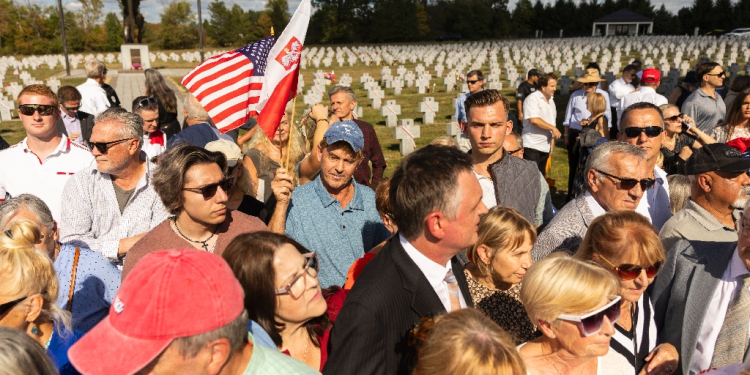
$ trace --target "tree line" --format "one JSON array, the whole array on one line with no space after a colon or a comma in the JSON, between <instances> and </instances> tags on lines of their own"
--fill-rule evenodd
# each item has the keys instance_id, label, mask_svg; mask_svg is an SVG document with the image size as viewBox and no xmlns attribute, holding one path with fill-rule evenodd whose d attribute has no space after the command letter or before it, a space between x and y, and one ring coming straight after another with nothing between
<instances>
[{"instance_id":1,"label":"tree line","mask_svg":"<svg viewBox=\"0 0 750 375\"><path fill-rule=\"evenodd\" d=\"M566 36L590 35L593 21L620 9L627 8L654 20L654 33L662 35L692 35L697 26L702 34L720 34L738 27L750 27L750 0L694 0L693 6L681 8L675 15L663 6L656 9L649 0L556 0L544 3L540 0L519 0L511 11L506 0L313 0L314 9L307 39L308 43L361 43L430 41L441 35L458 33L465 40L533 37L538 29L548 37L557 36L561 28ZM208 4L208 14L204 14L203 26L204 40L207 47L231 48L249 44L271 34L272 27L279 34L290 20L287 0L269 0L262 11L244 10L237 4L229 6L222 0L214 0ZM0 52L4 55L20 55L62 53L58 7L17 2L13 0L0 0ZM118 52L122 41L122 15L114 13L103 14L103 0L80 0L81 7L76 11L68 9L64 13L68 48L72 52ZM184 0L173 0L165 4L159 23L146 23L143 41L155 49L188 49L198 47L198 24L194 3Z\"/></svg>"}]
</instances>

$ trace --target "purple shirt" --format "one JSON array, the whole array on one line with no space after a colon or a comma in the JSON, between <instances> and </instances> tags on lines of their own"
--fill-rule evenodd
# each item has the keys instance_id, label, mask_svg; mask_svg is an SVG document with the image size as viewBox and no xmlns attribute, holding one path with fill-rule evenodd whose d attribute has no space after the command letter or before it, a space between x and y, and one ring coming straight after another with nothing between
<instances>
[{"instance_id":1,"label":"purple shirt","mask_svg":"<svg viewBox=\"0 0 750 375\"><path fill-rule=\"evenodd\" d=\"M77 115L73 117L69 116L63 111L61 111L62 119L67 132L69 137L74 133L78 133L79 135L73 142L83 145L85 141L81 135L82 130L81 129L81 124L80 120Z\"/></svg>"}]
</instances>

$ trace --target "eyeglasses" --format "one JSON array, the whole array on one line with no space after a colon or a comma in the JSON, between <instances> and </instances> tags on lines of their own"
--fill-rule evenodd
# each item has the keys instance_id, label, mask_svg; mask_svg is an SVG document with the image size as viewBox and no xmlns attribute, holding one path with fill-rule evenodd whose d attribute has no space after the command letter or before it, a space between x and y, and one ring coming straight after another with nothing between
<instances>
[{"instance_id":1,"label":"eyeglasses","mask_svg":"<svg viewBox=\"0 0 750 375\"><path fill-rule=\"evenodd\" d=\"M126 139L115 140L117 141L105 142L91 142L90 144L95 148L102 154L107 154L108 150L114 146L121 143L135 138L124 138Z\"/></svg>"},{"instance_id":2,"label":"eyeglasses","mask_svg":"<svg viewBox=\"0 0 750 375\"><path fill-rule=\"evenodd\" d=\"M518 149L510 151L505 151L510 155L512 155L524 149L522 148L518 148Z\"/></svg>"},{"instance_id":3,"label":"eyeglasses","mask_svg":"<svg viewBox=\"0 0 750 375\"><path fill-rule=\"evenodd\" d=\"M28 298L28 296L26 296L13 301L8 302L1 305L0 306L0 316L4 315L7 312L17 305L21 302Z\"/></svg>"},{"instance_id":4,"label":"eyeglasses","mask_svg":"<svg viewBox=\"0 0 750 375\"><path fill-rule=\"evenodd\" d=\"M612 175L602 171L595 169L595 171L604 175L612 178L618 180L620 184L620 188L624 190L629 190L633 189L636 185L640 184L641 188L644 192L654 186L656 180L648 178L640 180L629 178L624 178Z\"/></svg>"},{"instance_id":5,"label":"eyeglasses","mask_svg":"<svg viewBox=\"0 0 750 375\"><path fill-rule=\"evenodd\" d=\"M648 278L654 278L658 272L663 265L663 261L659 261L648 267L644 268L638 265L630 264L623 264L616 266L601 255L602 254L597 253L598 256L616 270L617 275L620 279L625 280L632 280L636 278L640 275L644 269Z\"/></svg>"},{"instance_id":6,"label":"eyeglasses","mask_svg":"<svg viewBox=\"0 0 750 375\"><path fill-rule=\"evenodd\" d=\"M56 107L51 105L31 104L19 105L19 110L23 115L28 116L32 116L37 111L39 111L39 114L43 116L49 116L53 114L57 111Z\"/></svg>"},{"instance_id":7,"label":"eyeglasses","mask_svg":"<svg viewBox=\"0 0 750 375\"><path fill-rule=\"evenodd\" d=\"M634 138L639 137L641 133L645 132L646 136L650 138L656 137L662 133L663 129L661 126L648 126L643 128L639 127L629 127L624 129L623 132L628 138Z\"/></svg>"},{"instance_id":8,"label":"eyeglasses","mask_svg":"<svg viewBox=\"0 0 750 375\"><path fill-rule=\"evenodd\" d=\"M182 190L203 194L202 195L204 199L210 199L214 197L217 191L220 186L225 193L229 191L233 186L234 178L230 176L231 177L227 177L216 183L209 184L202 187L192 188L183 188Z\"/></svg>"},{"instance_id":9,"label":"eyeglasses","mask_svg":"<svg viewBox=\"0 0 750 375\"><path fill-rule=\"evenodd\" d=\"M81 108L81 104L77 105L79 106L73 107L67 107L63 105L63 108L68 111L77 111Z\"/></svg>"},{"instance_id":10,"label":"eyeglasses","mask_svg":"<svg viewBox=\"0 0 750 375\"><path fill-rule=\"evenodd\" d=\"M603 320L605 316L609 319L610 323L613 324L619 319L621 311L621 296L608 296L612 301L603 307L585 315L580 316L574 315L561 315L556 319L577 322L582 329L582 333L586 337L599 333L601 331L603 324Z\"/></svg>"},{"instance_id":11,"label":"eyeglasses","mask_svg":"<svg viewBox=\"0 0 750 375\"><path fill-rule=\"evenodd\" d=\"M306 274L314 278L317 277L319 269L319 264L316 252L302 254L305 259L302 272L294 277L291 282L284 287L276 290L276 295L281 295L288 294L295 300L300 298L307 288L306 278L304 278L305 274Z\"/></svg>"},{"instance_id":12,"label":"eyeglasses","mask_svg":"<svg viewBox=\"0 0 750 375\"><path fill-rule=\"evenodd\" d=\"M715 76L720 77L725 76L725 72L723 71L719 73L706 73L705 75L711 76Z\"/></svg>"},{"instance_id":13,"label":"eyeglasses","mask_svg":"<svg viewBox=\"0 0 750 375\"><path fill-rule=\"evenodd\" d=\"M158 100L156 98L152 97L148 97L148 98L141 99L138 103L137 107L134 110L138 108L146 108L152 105L156 105L158 104Z\"/></svg>"},{"instance_id":14,"label":"eyeglasses","mask_svg":"<svg viewBox=\"0 0 750 375\"><path fill-rule=\"evenodd\" d=\"M684 115L685 114L680 113L680 114L663 119L668 122L674 122L672 123L681 122Z\"/></svg>"},{"instance_id":15,"label":"eyeglasses","mask_svg":"<svg viewBox=\"0 0 750 375\"><path fill-rule=\"evenodd\" d=\"M598 84L598 82L587 82L582 84L585 86L597 86Z\"/></svg>"},{"instance_id":16,"label":"eyeglasses","mask_svg":"<svg viewBox=\"0 0 750 375\"><path fill-rule=\"evenodd\" d=\"M480 80L467 80L468 85L469 84L473 84L472 85L477 83L478 82L482 81Z\"/></svg>"}]
</instances>

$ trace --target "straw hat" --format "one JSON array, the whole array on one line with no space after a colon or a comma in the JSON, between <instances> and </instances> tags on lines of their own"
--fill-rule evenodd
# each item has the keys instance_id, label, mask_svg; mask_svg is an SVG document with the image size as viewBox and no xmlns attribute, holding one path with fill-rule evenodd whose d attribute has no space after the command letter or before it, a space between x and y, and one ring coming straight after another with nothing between
<instances>
[{"instance_id":1,"label":"straw hat","mask_svg":"<svg viewBox=\"0 0 750 375\"><path fill-rule=\"evenodd\" d=\"M588 68L583 76L579 77L576 81L578 82L585 83L599 82L604 81L606 80L602 78L600 78L598 70L594 68Z\"/></svg>"}]
</instances>

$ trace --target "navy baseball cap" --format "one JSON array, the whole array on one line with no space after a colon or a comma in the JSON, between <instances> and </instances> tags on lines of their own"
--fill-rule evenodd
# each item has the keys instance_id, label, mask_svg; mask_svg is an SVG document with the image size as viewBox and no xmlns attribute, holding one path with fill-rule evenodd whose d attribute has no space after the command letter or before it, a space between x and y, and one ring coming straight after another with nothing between
<instances>
[{"instance_id":1,"label":"navy baseball cap","mask_svg":"<svg viewBox=\"0 0 750 375\"><path fill-rule=\"evenodd\" d=\"M364 136L358 125L352 120L336 121L329 127L324 136L328 145L331 145L339 141L343 141L349 144L355 152L353 153L358 153L364 146Z\"/></svg>"}]
</instances>

